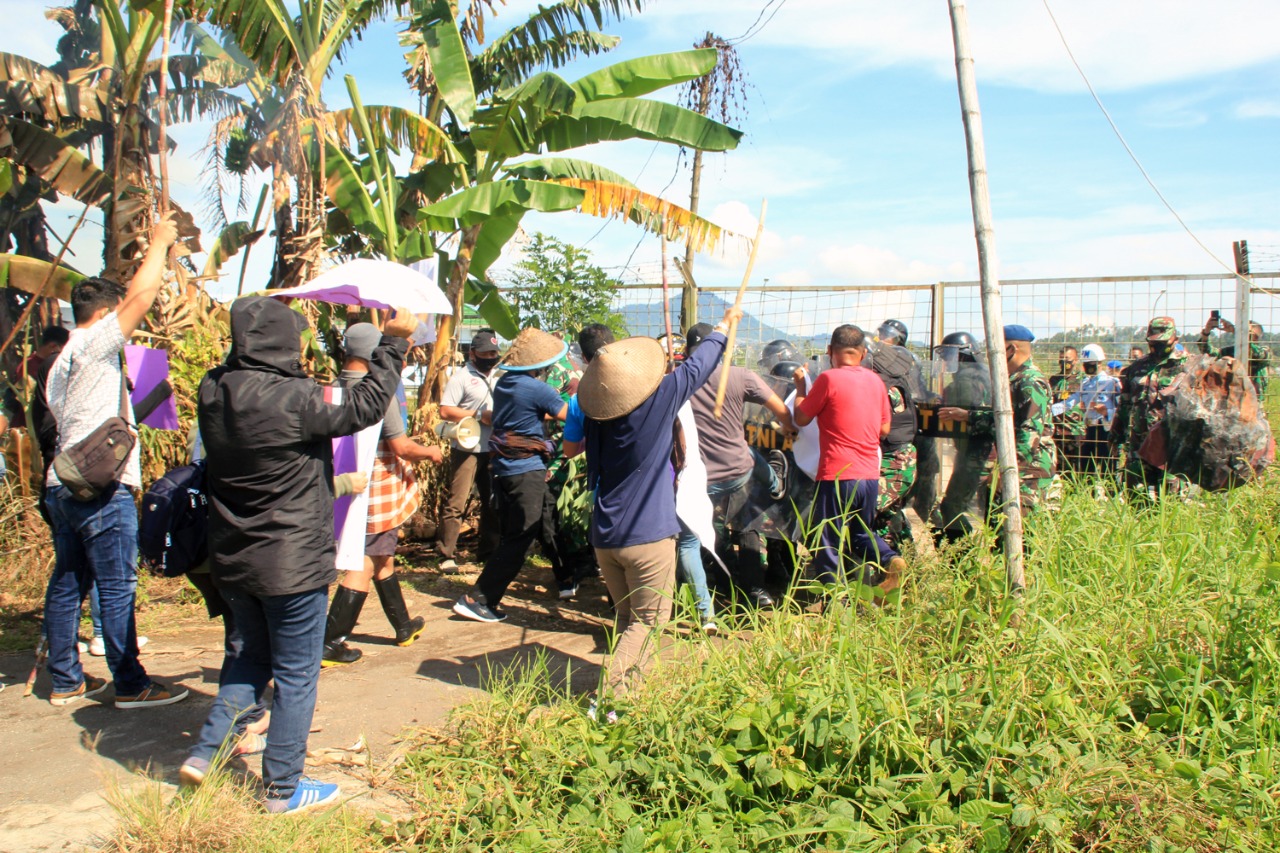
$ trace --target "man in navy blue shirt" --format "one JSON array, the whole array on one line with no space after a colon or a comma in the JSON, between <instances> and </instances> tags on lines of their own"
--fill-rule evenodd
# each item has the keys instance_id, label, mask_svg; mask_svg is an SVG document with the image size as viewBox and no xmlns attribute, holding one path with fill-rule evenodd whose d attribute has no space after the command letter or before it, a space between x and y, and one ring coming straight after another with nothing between
<instances>
[{"instance_id":1,"label":"man in navy blue shirt","mask_svg":"<svg viewBox=\"0 0 1280 853\"><path fill-rule=\"evenodd\" d=\"M585 415L588 480L595 492L590 536L605 582L614 601L617 620L617 645L606 667L606 680L614 696L621 697L642 679L652 653L651 635L657 626L669 620L672 608L676 565L675 541L680 529L676 513L673 427L680 407L707 381L724 354L728 324L741 317L741 310L730 307L722 321L689 359L665 376L666 355L659 343L650 338L631 338L605 346L596 353L579 384L578 401Z\"/></svg>"},{"instance_id":2,"label":"man in navy blue shirt","mask_svg":"<svg viewBox=\"0 0 1280 853\"><path fill-rule=\"evenodd\" d=\"M522 567L529 547L536 538L543 542L544 555L558 568L559 558L554 539L554 507L546 486L547 464L553 451L544 431L544 418L565 421L567 406L556 391L543 381L543 376L567 351L566 343L536 328L522 330L501 365L506 372L493 390L492 434L489 441L490 467L501 535L498 546L487 561L473 591L460 597L452 609L456 615L479 622L499 622L507 617L497 606Z\"/></svg>"}]
</instances>

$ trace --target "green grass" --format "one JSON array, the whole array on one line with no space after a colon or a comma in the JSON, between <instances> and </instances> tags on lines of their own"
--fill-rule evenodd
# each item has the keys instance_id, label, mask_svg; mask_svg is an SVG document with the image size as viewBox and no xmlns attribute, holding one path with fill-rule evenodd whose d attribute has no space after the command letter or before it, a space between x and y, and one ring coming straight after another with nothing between
<instances>
[{"instance_id":1,"label":"green grass","mask_svg":"<svg viewBox=\"0 0 1280 853\"><path fill-rule=\"evenodd\" d=\"M1280 709L1280 570L1274 521L1280 501L1280 483L1272 482L1186 504L1173 501L1143 509L1074 492L1030 525L1029 589L1020 608L1003 597L1003 564L982 539L916 562L906 603L885 610L838 606L819 616L790 606L749 620L727 641L677 639L677 652L625 706L618 724L593 723L582 713L583 699L557 691L563 680L543 666L494 676L490 699L456 710L446 731L423 732L395 779L415 817L396 821L352 814L326 822L331 849L609 851L1265 850L1277 847ZM220 833L211 850L287 850L296 836L274 836L270 821L246 820L243 831ZM133 823L165 821L166 806L126 807Z\"/></svg>"}]
</instances>

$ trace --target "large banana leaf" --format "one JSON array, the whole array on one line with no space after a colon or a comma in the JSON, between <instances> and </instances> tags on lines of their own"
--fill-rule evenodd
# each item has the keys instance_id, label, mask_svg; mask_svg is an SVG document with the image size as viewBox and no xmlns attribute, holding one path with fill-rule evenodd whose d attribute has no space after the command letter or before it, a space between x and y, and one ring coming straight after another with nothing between
<instances>
[{"instance_id":1,"label":"large banana leaf","mask_svg":"<svg viewBox=\"0 0 1280 853\"><path fill-rule=\"evenodd\" d=\"M448 0L437 0L433 5L432 16L436 19L424 28L422 35L438 91L456 118L464 127L470 124L476 107L476 100L470 64L464 44Z\"/></svg>"},{"instance_id":2,"label":"large banana leaf","mask_svg":"<svg viewBox=\"0 0 1280 853\"><path fill-rule=\"evenodd\" d=\"M481 228L472 257L469 273L478 278L483 278L486 272L500 256L503 249L518 230L524 211L519 211L507 216L497 216L489 218Z\"/></svg>"},{"instance_id":3,"label":"large banana leaf","mask_svg":"<svg viewBox=\"0 0 1280 853\"><path fill-rule=\"evenodd\" d=\"M282 0L202 0L199 4L207 8L209 21L219 28L233 34L237 46L263 74L271 78L279 85L285 85L290 74L299 66L299 57L304 53L306 46L294 15Z\"/></svg>"},{"instance_id":4,"label":"large banana leaf","mask_svg":"<svg viewBox=\"0 0 1280 853\"><path fill-rule=\"evenodd\" d=\"M518 28L503 35L471 61L479 91L490 91L509 87L540 69L559 68L580 57L596 55L611 50L622 41L619 37L593 31L577 31L561 33L531 42L520 41L517 34L522 31Z\"/></svg>"},{"instance_id":5,"label":"large banana leaf","mask_svg":"<svg viewBox=\"0 0 1280 853\"><path fill-rule=\"evenodd\" d=\"M13 171L11 162L9 160L0 158L0 196L8 193L13 184Z\"/></svg>"},{"instance_id":6,"label":"large banana leaf","mask_svg":"<svg viewBox=\"0 0 1280 853\"><path fill-rule=\"evenodd\" d=\"M254 75L254 68L237 63L223 51L224 56L212 56L200 54L182 54L170 56L168 60L169 86L174 87L190 86L197 82L212 84L224 88L233 88L247 82ZM146 63L146 72L157 87L162 61L158 59Z\"/></svg>"},{"instance_id":7,"label":"large banana leaf","mask_svg":"<svg viewBox=\"0 0 1280 853\"><path fill-rule=\"evenodd\" d=\"M102 122L110 120L110 113L98 91L90 87L71 84L52 70L27 58L9 53L0 53L0 100L6 115L40 116L45 123L57 127L70 123L89 121Z\"/></svg>"},{"instance_id":8,"label":"large banana leaf","mask_svg":"<svg viewBox=\"0 0 1280 853\"><path fill-rule=\"evenodd\" d=\"M444 132L436 125L424 117L403 108L390 106L363 106L374 139L367 143L368 147L375 150L407 147L415 154L448 163L460 162L463 158ZM337 137L345 141L357 134L357 125L354 121L352 110L348 108L331 112L328 116Z\"/></svg>"},{"instance_id":9,"label":"large banana leaf","mask_svg":"<svg viewBox=\"0 0 1280 853\"><path fill-rule=\"evenodd\" d=\"M501 336L508 339L514 339L519 333L519 321L515 310L501 295L495 285L472 278L465 285L464 299L466 303L475 306L478 312L488 325Z\"/></svg>"},{"instance_id":10,"label":"large banana leaf","mask_svg":"<svg viewBox=\"0 0 1280 853\"><path fill-rule=\"evenodd\" d=\"M652 55L624 61L596 71L574 82L571 86L587 101L620 98L636 98L673 85L677 85L704 76L714 70L718 60L718 51L714 48Z\"/></svg>"},{"instance_id":11,"label":"large banana leaf","mask_svg":"<svg viewBox=\"0 0 1280 853\"><path fill-rule=\"evenodd\" d=\"M229 224L221 232L208 254L201 277L216 279L222 266L243 248L255 244L265 231L261 229L255 230L249 222L238 221Z\"/></svg>"},{"instance_id":12,"label":"large banana leaf","mask_svg":"<svg viewBox=\"0 0 1280 853\"><path fill-rule=\"evenodd\" d=\"M536 180L550 180L562 178L576 178L585 181L600 181L628 187L634 186L630 181L618 173L593 163L579 159L549 157L524 161L504 167L508 173L515 176Z\"/></svg>"},{"instance_id":13,"label":"large banana leaf","mask_svg":"<svg viewBox=\"0 0 1280 853\"><path fill-rule=\"evenodd\" d=\"M746 241L745 237L726 230L684 208L631 186L612 183L606 181L565 178L555 182L581 190L585 193L578 210L589 215L605 218L624 216L653 233L665 236L670 240L690 245L697 251L711 251L727 238L735 238Z\"/></svg>"},{"instance_id":14,"label":"large banana leaf","mask_svg":"<svg viewBox=\"0 0 1280 853\"><path fill-rule=\"evenodd\" d=\"M623 98L591 102L575 107L573 115L553 118L539 129L538 138L550 151L561 151L601 142L640 138L707 151L726 151L736 148L742 132L678 106L654 100Z\"/></svg>"},{"instance_id":15,"label":"large banana leaf","mask_svg":"<svg viewBox=\"0 0 1280 853\"><path fill-rule=\"evenodd\" d=\"M83 274L64 266L54 267L51 263L39 259L10 254L0 254L0 288L6 287L16 289L33 295L40 292L40 288L52 270L52 276L44 291L44 296L53 296L63 301L70 301L70 292L73 286L85 278Z\"/></svg>"},{"instance_id":16,"label":"large banana leaf","mask_svg":"<svg viewBox=\"0 0 1280 853\"><path fill-rule=\"evenodd\" d=\"M491 157L501 159L535 151L538 146L537 129L547 121L549 116L569 113L575 106L578 96L565 80L552 73L544 72L528 79L517 87L495 96L493 100L475 113L471 139L477 149L489 153Z\"/></svg>"},{"instance_id":17,"label":"large banana leaf","mask_svg":"<svg viewBox=\"0 0 1280 853\"><path fill-rule=\"evenodd\" d=\"M552 183L517 179L479 184L456 193L419 211L419 220L434 230L445 231L482 224L489 218L495 216L509 216L531 210L550 212L574 209L582 202L584 191L574 187Z\"/></svg>"},{"instance_id":18,"label":"large banana leaf","mask_svg":"<svg viewBox=\"0 0 1280 853\"><path fill-rule=\"evenodd\" d=\"M38 174L44 182L61 194L70 196L83 203L101 205L111 196L112 182L109 176L93 164L89 158L57 136L23 121L9 119L0 126L0 151L13 162Z\"/></svg>"},{"instance_id":19,"label":"large banana leaf","mask_svg":"<svg viewBox=\"0 0 1280 853\"><path fill-rule=\"evenodd\" d=\"M368 188L368 183L346 152L331 143L326 143L326 193L331 203L344 213L350 224L355 230L368 236L384 236L384 218L377 213L375 202Z\"/></svg>"}]
</instances>

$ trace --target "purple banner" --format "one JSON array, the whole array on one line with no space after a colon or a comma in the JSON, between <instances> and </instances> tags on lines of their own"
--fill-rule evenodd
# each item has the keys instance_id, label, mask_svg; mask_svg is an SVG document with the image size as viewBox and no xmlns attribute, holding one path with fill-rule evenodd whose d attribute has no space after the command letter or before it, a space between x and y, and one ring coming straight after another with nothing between
<instances>
[{"instance_id":1,"label":"purple banner","mask_svg":"<svg viewBox=\"0 0 1280 853\"><path fill-rule=\"evenodd\" d=\"M131 401L135 407L169 377L169 360L167 351L129 344L125 349L126 366L129 379L133 386ZM171 430L180 430L175 398L171 394L140 423L154 429Z\"/></svg>"}]
</instances>

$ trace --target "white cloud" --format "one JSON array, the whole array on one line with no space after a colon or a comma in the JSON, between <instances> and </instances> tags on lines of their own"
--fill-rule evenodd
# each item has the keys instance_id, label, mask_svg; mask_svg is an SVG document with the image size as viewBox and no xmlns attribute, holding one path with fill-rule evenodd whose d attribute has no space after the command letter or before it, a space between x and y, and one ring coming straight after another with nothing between
<instances>
[{"instance_id":1,"label":"white cloud","mask_svg":"<svg viewBox=\"0 0 1280 853\"><path fill-rule=\"evenodd\" d=\"M1243 119L1264 118L1280 118L1280 99L1274 100L1253 99L1240 102L1235 109L1235 116Z\"/></svg>"},{"instance_id":2,"label":"white cloud","mask_svg":"<svg viewBox=\"0 0 1280 853\"><path fill-rule=\"evenodd\" d=\"M1072 0L1052 5L1070 47L1098 89L1117 90L1188 79L1280 59L1280 42L1273 37L1280 26L1280 7L1272 0L1223 0L1210 4L1192 0ZM802 49L815 58L833 61L854 71L905 65L926 67L941 76L952 77L954 66L949 20L944 3L873 2L869 0L810 0L788 4L744 47L769 46ZM968 6L972 47L979 81L1043 90L1074 91L1084 88L1042 4L1023 0L991 0ZM656 4L641 20L678 16L688 30L704 25L731 38L746 30L758 13L760 4L744 4L736 0L705 0L697 4Z\"/></svg>"}]
</instances>

